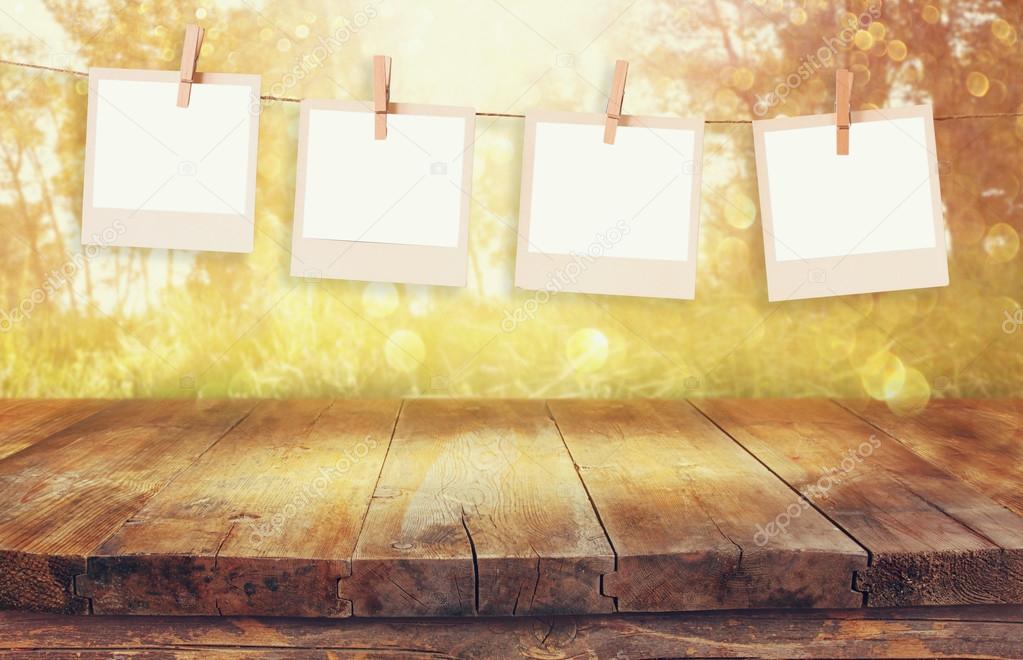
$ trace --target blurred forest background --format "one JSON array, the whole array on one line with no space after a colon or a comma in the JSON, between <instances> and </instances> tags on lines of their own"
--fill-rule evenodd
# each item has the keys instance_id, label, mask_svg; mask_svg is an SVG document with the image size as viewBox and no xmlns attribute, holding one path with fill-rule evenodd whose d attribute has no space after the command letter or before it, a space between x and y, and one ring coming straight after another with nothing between
<instances>
[{"instance_id":1,"label":"blurred forest background","mask_svg":"<svg viewBox=\"0 0 1023 660\"><path fill-rule=\"evenodd\" d=\"M338 281L307 282L289 276L298 111L296 103L264 101L260 137L255 251L251 256L110 248L84 259L80 230L87 82L81 76L0 65L0 395L7 397L609 396L873 396L901 413L917 410L933 397L1023 395L1023 282L1018 240L1023 224L1023 117L956 118L935 122L951 270L948 288L767 304L751 127L741 123L707 125L696 302L559 294L542 303L512 285L523 128L521 119L478 117L467 289L448 289ZM7 0L0 7L0 58L83 71L90 66L177 69L185 23L196 21L207 28L199 70L262 74L264 95L370 99L371 55L393 56L392 100L473 106L479 111L522 113L531 108L602 112L615 58L631 60L625 113L744 119L833 112L835 66L855 71L853 107L862 109L930 102L939 116L1023 113L1021 3L1012 1L746 0L695 1L400 0ZM519 310L530 310L520 324L505 321Z\"/></svg>"}]
</instances>

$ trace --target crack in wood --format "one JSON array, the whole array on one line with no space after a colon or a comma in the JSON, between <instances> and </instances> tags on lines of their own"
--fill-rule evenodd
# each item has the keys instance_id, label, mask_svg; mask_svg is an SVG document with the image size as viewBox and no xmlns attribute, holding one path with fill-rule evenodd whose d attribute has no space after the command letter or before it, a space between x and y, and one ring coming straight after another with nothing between
<instances>
[{"instance_id":1,"label":"crack in wood","mask_svg":"<svg viewBox=\"0 0 1023 660\"><path fill-rule=\"evenodd\" d=\"M213 560L213 571L216 572L218 568L218 562L221 551L224 545L232 534L237 525L236 523L232 523L228 530L219 543L214 553Z\"/></svg>"},{"instance_id":2,"label":"crack in wood","mask_svg":"<svg viewBox=\"0 0 1023 660\"><path fill-rule=\"evenodd\" d=\"M247 409L231 424L201 451L195 455L189 463L171 475L153 492L146 498L141 498L137 509L125 517L124 521L106 537L95 546L87 559L87 568L91 562L93 553L97 553L104 544L115 537L122 528L137 517L147 503L166 489L194 465L209 451L243 423L256 408L256 402L251 402ZM153 424L146 427L158 428L178 428L177 426ZM192 428L187 426L181 426L180 430L186 431Z\"/></svg>"},{"instance_id":3,"label":"crack in wood","mask_svg":"<svg viewBox=\"0 0 1023 660\"><path fill-rule=\"evenodd\" d=\"M355 606L355 599L346 597L345 591L346 581L353 577L353 568L355 561L355 556L359 547L359 542L362 538L365 525L370 513L371 505L367 505L356 533L352 554L347 560L347 574L339 577L337 584L337 593L339 600L347 602L351 615L356 617ZM387 440L387 444L370 497L370 502L379 496L377 494L380 489L380 482L390 451L402 412L405 405L405 400L401 400L398 404ZM386 493L380 497L397 497L396 493Z\"/></svg>"},{"instance_id":4,"label":"crack in wood","mask_svg":"<svg viewBox=\"0 0 1023 660\"><path fill-rule=\"evenodd\" d=\"M690 484L689 492L693 500L704 514L706 518L712 525L721 537L736 548L738 552L735 571L738 574L741 570L742 562L744 555L744 550L741 545L734 540L730 535L726 534L708 508L699 494L697 489L691 476L687 475L686 476Z\"/></svg>"},{"instance_id":5,"label":"crack in wood","mask_svg":"<svg viewBox=\"0 0 1023 660\"><path fill-rule=\"evenodd\" d=\"M755 460L795 494L800 500L805 502L845 535L866 553L868 568L873 564L873 552L853 536L851 532L838 522L823 509L814 502L812 498L806 496L795 486L791 484L769 465L735 437L702 409L687 398L685 402L711 423L727 437ZM853 570L849 580L855 584L857 571ZM866 606L868 594L863 590L863 605Z\"/></svg>"},{"instance_id":6,"label":"crack in wood","mask_svg":"<svg viewBox=\"0 0 1023 660\"><path fill-rule=\"evenodd\" d=\"M822 466L827 467L850 436L862 429L860 424L841 423L822 401L807 408L806 429L797 429L788 434L788 420L769 407L761 416L762 426L750 431L744 426L757 424L757 415L744 416L746 403L722 414L709 402L694 403L678 401L678 408L691 406L723 435L716 447L724 446L721 469L711 475L697 473L708 465L682 457L674 463L670 451L641 467L628 452L676 434L684 434L687 427L650 422L641 404L620 404L610 411L628 422L598 425L581 432L574 417L553 401L547 406L538 401L528 415L542 420L541 428L553 425L559 436L548 431L548 449L553 446L563 467L555 485L568 489L587 528L573 537L586 552L562 552L561 539L548 519L536 516L539 524L526 535L510 538L519 528L501 516L502 526L477 502L456 507L444 502L444 552L404 553L419 541L411 536L420 532L415 525L403 530L401 553L389 552L385 535L383 557L369 550L360 560L379 568L377 581L360 567L358 579L350 582L359 540L375 531L377 522L365 513L353 512L348 526L355 534L352 549L337 553L350 559L326 560L320 555L256 555L242 541L264 510L234 504L220 526L197 527L205 534L191 552L179 551L170 543L157 551L127 550L116 542L92 549L93 537L70 557L30 554L30 577L37 583L46 582L47 598L55 592L61 603L74 600L77 611L111 613L118 607L203 609L220 615L238 613L239 607L263 611L274 609L288 588L309 601L316 592L317 607L337 608L351 614L357 599L365 617L373 607L373 597L392 598L395 603L388 616L412 612L427 614L444 608L442 614L510 614L519 616L573 611L588 597L599 606L619 612L619 595L626 610L652 603L669 603L669 607L685 607L695 588L695 582L679 579L680 572L698 579L712 575L722 583L708 584L702 605L728 602L742 608L742 587L755 598L777 588L776 600L806 603L821 598L825 589L861 606L1018 602L1023 566L1019 542L997 525L1005 505L996 510L981 500L989 493L973 481L968 489L960 489L961 473L953 479L940 473L951 469L936 459L927 462L935 471L906 457L904 465L895 460L915 449L843 405L833 401L834 408L863 422L863 434L875 429L891 441L874 460L894 457L893 461L862 470L842 482L855 488L836 489L826 500L817 495L810 481ZM826 529L828 537L843 540L836 559L814 557L819 545L801 545L799 536L787 536L786 541L765 549L744 533L746 524L770 519L775 509L771 504L754 510L742 496L722 507L718 501L737 492L725 489L725 479L739 473L726 471L725 457L753 464L745 473L764 472L764 484L776 479L780 482L773 503L799 502L805 518L816 512L836 530ZM206 455L205 474L215 481L223 459L216 447L246 439L248 428L236 430L253 412L239 404L216 430L203 436L203 445L193 444L193 453L173 463L145 490L110 517L109 526L145 541L146 527L157 521L146 502L166 492L173 483L185 488L188 503L205 494L211 502L218 501L215 493L201 492L189 493L189 470ZM400 512L402 503L395 493L411 497L419 486L413 479L383 488L388 479L383 465L408 456L392 448L400 419L408 420L404 401L396 407L393 401L376 421L376 457L360 476L360 501L383 497L381 508L392 505ZM701 527L699 543L670 545L682 536L667 534L665 548L650 549L636 542L643 534L653 507L667 506L675 497L688 499L686 519ZM514 464L508 443L498 444L498 459L508 464L507 474L534 483L539 503L550 505L553 499L566 495L564 490L548 489L550 482L532 475L529 463ZM286 433L299 444L335 404L320 408L309 428L290 420L286 407L274 415ZM926 527L913 518L914 513L934 522L939 531L963 528L946 543L936 536L916 535ZM815 571L825 561L846 561L825 580L810 581L803 571ZM188 425L151 423L148 428L168 430L159 440L174 443ZM605 443L613 455L586 451L580 439L586 434ZM28 595L49 607L55 607L34 593L24 580L7 592ZM632 491L616 490L616 469L624 472L627 465ZM607 490L638 496L621 507L624 514L612 508L622 502L609 497ZM870 493L871 479L876 477L892 496L890 500ZM443 437L443 424L420 434L415 439ZM470 556L472 561L473 595L464 587ZM693 440L678 451L710 452ZM167 508L163 515L179 524L175 529L188 529L174 514L176 509ZM778 584L767 582L761 571L778 571ZM789 402L797 427L802 406ZM265 591L254 576L271 580ZM669 474L672 469L690 480L690 484ZM771 441L787 442L787 450L778 449ZM458 523L462 528L467 543L459 542ZM97 537L107 534L107 525L95 530ZM524 552L526 538L535 558ZM159 580L169 586L160 596ZM580 407L575 414L584 414L593 408ZM607 526L617 534L617 549ZM90 473L81 477L82 482L96 477ZM3 568L8 574L17 576L16 569ZM530 426L520 433L533 433L536 426ZM654 407L654 416L668 416ZM539 593L539 581L544 580L545 590ZM901 537L917 542L900 544ZM188 514L201 515L200 506ZM20 531L11 527L7 538ZM597 501L605 508L603 516L597 507ZM415 412L428 420L434 415ZM254 584L241 586L244 577ZM101 474L105 466L98 466L94 473ZM8 556L20 550L4 549ZM146 447L140 444L143 463ZM175 539L173 532L160 538ZM517 516L522 509L509 507ZM404 463L428 464L427 460ZM52 567L61 560L60 571ZM854 559L843 560L842 552ZM834 446L822 448L826 441Z\"/></svg>"},{"instance_id":7,"label":"crack in wood","mask_svg":"<svg viewBox=\"0 0 1023 660\"><path fill-rule=\"evenodd\" d=\"M557 419L550 407L549 403L545 401L544 408L555 428L569 458L572 462L576 475L587 497L596 520L603 532L613 557L613 573L617 573L619 569L619 555L594 500L584 479L579 464L573 455L566 441ZM614 613L619 611L618 597L607 594L604 590L606 574L600 574L598 581L598 593L602 596L611 599Z\"/></svg>"},{"instance_id":8,"label":"crack in wood","mask_svg":"<svg viewBox=\"0 0 1023 660\"><path fill-rule=\"evenodd\" d=\"M426 607L425 603L419 599L412 593L404 588L396 581L388 575L383 577L390 582L402 592L406 596L420 605ZM374 570L373 573L379 577L380 577L379 573Z\"/></svg>"},{"instance_id":9,"label":"crack in wood","mask_svg":"<svg viewBox=\"0 0 1023 660\"><path fill-rule=\"evenodd\" d=\"M474 612L478 615L480 611L480 586L479 563L476 546L468 525L466 519L465 511L463 506L461 513L461 522L466 534L470 548L472 559L474 586Z\"/></svg>"},{"instance_id":10,"label":"crack in wood","mask_svg":"<svg viewBox=\"0 0 1023 660\"><path fill-rule=\"evenodd\" d=\"M536 566L536 579L534 583L529 605L531 614L532 613L541 575L541 557L530 544L531 549L537 557Z\"/></svg>"}]
</instances>

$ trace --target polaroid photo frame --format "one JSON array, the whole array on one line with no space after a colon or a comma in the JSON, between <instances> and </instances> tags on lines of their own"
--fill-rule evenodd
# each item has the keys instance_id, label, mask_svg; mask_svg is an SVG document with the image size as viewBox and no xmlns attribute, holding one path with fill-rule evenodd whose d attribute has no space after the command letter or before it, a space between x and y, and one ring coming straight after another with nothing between
<instances>
[{"instance_id":1,"label":"polaroid photo frame","mask_svg":"<svg viewBox=\"0 0 1023 660\"><path fill-rule=\"evenodd\" d=\"M306 100L301 103L291 274L298 277L338 279L465 287L468 262L468 229L471 197L475 111L471 108L395 103L388 105L386 139L375 140L373 104L358 101Z\"/></svg>"},{"instance_id":2,"label":"polaroid photo frame","mask_svg":"<svg viewBox=\"0 0 1023 660\"><path fill-rule=\"evenodd\" d=\"M525 125L515 285L523 289L682 299L691 299L695 296L704 120L624 115L619 121L614 144L604 144L603 137L606 114L528 112Z\"/></svg>"},{"instance_id":3,"label":"polaroid photo frame","mask_svg":"<svg viewBox=\"0 0 1023 660\"><path fill-rule=\"evenodd\" d=\"M82 244L95 245L246 253L253 249L260 100L260 76L243 74L197 73L188 108L176 107L180 75L179 71L90 68L82 224Z\"/></svg>"},{"instance_id":4,"label":"polaroid photo frame","mask_svg":"<svg viewBox=\"0 0 1023 660\"><path fill-rule=\"evenodd\" d=\"M849 155L837 155L835 114L753 121L769 301L777 301L945 286L949 283L945 234L931 105L852 112Z\"/></svg>"}]
</instances>

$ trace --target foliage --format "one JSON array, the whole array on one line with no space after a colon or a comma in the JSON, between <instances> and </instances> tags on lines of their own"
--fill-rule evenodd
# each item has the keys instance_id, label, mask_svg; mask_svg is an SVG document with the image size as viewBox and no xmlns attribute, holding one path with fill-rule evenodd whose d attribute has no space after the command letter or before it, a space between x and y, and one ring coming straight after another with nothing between
<instances>
[{"instance_id":1,"label":"foliage","mask_svg":"<svg viewBox=\"0 0 1023 660\"><path fill-rule=\"evenodd\" d=\"M918 408L932 396L1021 395L1021 333L1004 332L1003 322L1019 310L1023 119L1008 117L941 120L936 126L951 259L951 287L941 289L772 304L766 298L750 125L709 124L705 160L697 301L687 302L556 294L511 330L505 319L517 309L534 309L535 294L512 289L522 120L478 118L468 289L459 290L345 282L308 283L288 276L297 116L295 103L266 102L261 120L256 249L250 256L116 249L88 261L0 336L0 392L5 396L386 396L419 395L512 396L875 396L900 411ZM745 119L832 111L835 65L855 71L854 106L861 109L932 101L937 116L1023 112L1023 88L1010 83L1021 69L1020 4L989 0L910 2L753 1L604 3L455 3L414 6L393 0L264 2L212 2L46 0L30 11L48 12L74 46L66 64L175 69L183 24L196 19L208 28L201 69L262 73L264 93L294 97L369 98L369 55L385 51L395 57L394 98L513 113L537 106L598 111L615 57L632 60L625 112L636 114L706 115L708 119ZM16 309L81 250L79 235L87 85L80 77L0 65L0 225L8 239L0 243L0 297L6 310ZM24 34L4 40L3 58L52 65L61 60L43 40ZM313 47L333 34L342 46L321 65L307 67Z\"/></svg>"}]
</instances>

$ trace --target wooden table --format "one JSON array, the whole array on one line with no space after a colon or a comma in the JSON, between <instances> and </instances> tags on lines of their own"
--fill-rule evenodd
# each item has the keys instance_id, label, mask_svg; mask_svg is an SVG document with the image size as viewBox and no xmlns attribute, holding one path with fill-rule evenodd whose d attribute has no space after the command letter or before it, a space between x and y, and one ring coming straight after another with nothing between
<instances>
[{"instance_id":1,"label":"wooden table","mask_svg":"<svg viewBox=\"0 0 1023 660\"><path fill-rule=\"evenodd\" d=\"M409 630L382 617L511 617L498 626L521 635L540 619L607 631L626 625L652 630L742 621L748 631L782 619L779 610L799 608L791 622L805 632L836 620L910 630L935 620L919 612L907 628L905 608L946 606L942 631L986 625L1001 645L978 649L1023 648L1019 603L1023 603L1023 408L1020 401L937 401L916 418L896 418L882 404L820 400L516 401L418 399L403 401L2 401L0 410L0 607L10 610L0 624L24 632L24 625L80 626L46 613L368 618L361 630ZM722 614L629 617L625 613L678 612L724 610ZM101 625L125 627L130 619L110 617ZM287 623L309 632L320 624Z\"/></svg>"},{"instance_id":2,"label":"wooden table","mask_svg":"<svg viewBox=\"0 0 1023 660\"><path fill-rule=\"evenodd\" d=\"M0 611L0 657L121 658L331 658L396 658L563 659L636 660L642 658L991 658L1020 658L1023 647L1023 608L1010 606L835 610L761 610L655 614L429 619L352 618L345 620L304 618L76 616Z\"/></svg>"}]
</instances>

